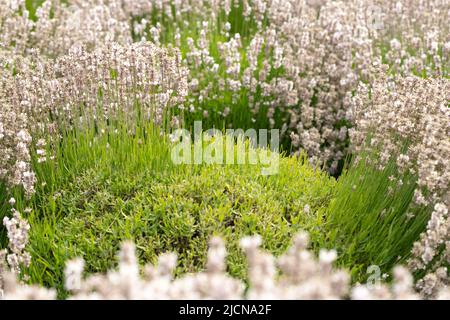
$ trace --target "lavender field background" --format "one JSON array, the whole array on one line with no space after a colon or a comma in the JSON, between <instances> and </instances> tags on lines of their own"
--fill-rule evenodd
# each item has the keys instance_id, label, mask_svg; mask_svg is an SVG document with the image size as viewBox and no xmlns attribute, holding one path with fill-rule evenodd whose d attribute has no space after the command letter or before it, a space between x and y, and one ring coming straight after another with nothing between
<instances>
[{"instance_id":1,"label":"lavender field background","mask_svg":"<svg viewBox=\"0 0 450 320\"><path fill-rule=\"evenodd\" d=\"M12 299L449 299L450 229L450 78L450 0L347 0L0 0L0 219L0 298ZM245 133L228 139L227 130ZM196 124L200 123L204 131L197 135Z\"/></svg>"}]
</instances>

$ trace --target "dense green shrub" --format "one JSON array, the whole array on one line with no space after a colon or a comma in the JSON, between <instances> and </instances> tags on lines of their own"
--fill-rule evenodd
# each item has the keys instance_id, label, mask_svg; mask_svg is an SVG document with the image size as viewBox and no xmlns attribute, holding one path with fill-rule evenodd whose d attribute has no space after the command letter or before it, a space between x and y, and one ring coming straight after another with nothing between
<instances>
[{"instance_id":1,"label":"dense green shrub","mask_svg":"<svg viewBox=\"0 0 450 320\"><path fill-rule=\"evenodd\" d=\"M133 239L138 246L142 262L154 262L158 254L168 251L175 251L180 256L177 273L198 271L204 267L208 241L212 235L220 235L227 240L229 253L228 262L229 273L245 280L246 263L243 254L238 247L238 239L245 235L260 234L264 240L264 247L274 254L281 254L287 248L294 233L300 229L309 230L314 244L322 241L322 214L331 197L335 180L309 164L306 158L280 158L279 174L268 176L261 175L261 165L173 165L170 158L169 145L157 135L148 134L132 139L124 132L120 134L106 134L98 136L92 134L68 136L58 148L59 160L35 165L40 184L35 195L31 200L34 211L27 217L32 225L29 250L33 258L31 267L28 271L31 281L62 288L62 270L67 259L79 256L85 258L88 272L105 271L115 265L115 255L121 242L126 239ZM18 208L23 212L27 202L16 193Z\"/></svg>"},{"instance_id":2,"label":"dense green shrub","mask_svg":"<svg viewBox=\"0 0 450 320\"><path fill-rule=\"evenodd\" d=\"M338 248L340 258L338 263L351 269L354 281L364 281L371 275L368 268L372 265L378 266L383 273L389 273L396 264L405 264L411 256L411 249L415 241L419 239L420 233L424 231L432 210L431 206L425 207L415 205L413 199L417 184L417 176L408 172L404 174L400 173L395 161L390 161L383 170L379 170L374 164L368 161L361 160L357 163L353 163L339 178L334 191L334 196L327 210L326 217L327 241Z\"/></svg>"}]
</instances>

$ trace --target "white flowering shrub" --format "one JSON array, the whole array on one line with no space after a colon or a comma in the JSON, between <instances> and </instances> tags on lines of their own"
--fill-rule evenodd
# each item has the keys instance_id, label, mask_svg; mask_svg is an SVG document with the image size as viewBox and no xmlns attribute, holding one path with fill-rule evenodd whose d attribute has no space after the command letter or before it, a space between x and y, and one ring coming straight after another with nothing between
<instances>
[{"instance_id":1,"label":"white flowering shrub","mask_svg":"<svg viewBox=\"0 0 450 320\"><path fill-rule=\"evenodd\" d=\"M71 48L67 54L51 60L40 56L35 52L27 58L0 56L0 64L5 67L1 71L0 95L0 149L3 156L0 161L0 180L6 181L9 186L22 186L28 196L34 194L35 175L31 166L33 151L41 162L47 158L45 145L51 137L56 138L73 129L94 126L104 130L118 130L118 126L110 125L120 120L124 122L130 132L136 129L136 123L152 120L155 124L162 125L164 119L171 117L171 110L182 104L187 93L187 70L180 65L180 58L177 52L170 53L148 42L125 45L114 43L88 51L84 46Z\"/></svg>"},{"instance_id":2,"label":"white flowering shrub","mask_svg":"<svg viewBox=\"0 0 450 320\"><path fill-rule=\"evenodd\" d=\"M21 267L29 267L31 260L31 256L25 249L28 243L29 237L28 233L30 228L30 226L26 220L22 218L20 213L16 210L12 209L13 218L4 217L3 224L7 230L8 248L0 250L0 291L4 285L4 277L7 272L11 274L12 276L17 277L21 274ZM10 202L13 206L16 199L11 198Z\"/></svg>"},{"instance_id":3,"label":"white flowering shrub","mask_svg":"<svg viewBox=\"0 0 450 320\"><path fill-rule=\"evenodd\" d=\"M351 133L352 143L357 153L364 151L377 156L373 159L369 158L355 160L373 162L373 166L382 171L392 160L396 165L400 173L407 173L416 177L416 187L412 206L422 206L430 208L431 216L427 223L426 229L414 246L409 265L413 271L424 270L431 273L423 278L417 285L427 294L432 295L437 287L448 284L449 278L447 267L450 262L450 223L448 217L448 209L450 205L450 136L450 82L447 78L425 79L413 76L394 78L389 78L381 71L378 79L369 86L361 86L354 100L356 127Z\"/></svg>"}]
</instances>

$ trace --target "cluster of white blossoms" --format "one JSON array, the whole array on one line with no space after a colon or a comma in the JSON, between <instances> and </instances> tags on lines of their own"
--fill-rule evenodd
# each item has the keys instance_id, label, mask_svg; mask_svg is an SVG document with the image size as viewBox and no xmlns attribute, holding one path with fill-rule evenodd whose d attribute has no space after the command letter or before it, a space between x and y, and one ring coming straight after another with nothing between
<instances>
[{"instance_id":1,"label":"cluster of white blossoms","mask_svg":"<svg viewBox=\"0 0 450 320\"><path fill-rule=\"evenodd\" d=\"M364 161L377 161L373 164L381 170L391 161L395 162L401 174L407 172L417 177L417 186L414 196L414 205L425 206L434 208L425 230L412 250L413 257L410 262L411 271L424 270L431 273L417 284L428 294L432 294L436 287L449 283L449 275L445 265L450 263L450 221L448 213L450 204L450 80L442 78L425 79L413 76L399 77L387 77L384 71L380 71L376 80L370 86L362 85L354 99L354 112L356 128L351 131L352 144L357 153L363 151L378 155L373 159L364 159Z\"/></svg>"},{"instance_id":2,"label":"cluster of white blossoms","mask_svg":"<svg viewBox=\"0 0 450 320\"><path fill-rule=\"evenodd\" d=\"M223 241L219 238L211 238L205 271L173 278L173 272L177 263L177 255L170 253L160 255L157 266L147 265L141 271L135 252L135 247L132 242L124 242L118 257L119 261L117 270L111 270L104 274L83 275L84 263L82 259L76 259L66 263L65 276L65 287L70 292L69 299L242 299L418 299L422 297L414 291L412 277L404 267L396 267L392 284L362 285L350 287L350 276L343 270L334 270L333 265L336 255L335 251L321 250L318 259L308 248L308 235L300 232L294 239L293 246L283 255L277 258L260 249L261 239L258 235L241 239L241 246L245 252L249 263L249 286L247 291L245 283L226 274L226 251ZM13 274L6 273L4 277L3 299L56 299L56 290L35 286L30 286L18 282ZM448 299L450 295L448 288L436 292L435 298Z\"/></svg>"},{"instance_id":3,"label":"cluster of white blossoms","mask_svg":"<svg viewBox=\"0 0 450 320\"><path fill-rule=\"evenodd\" d=\"M22 186L28 196L34 193L34 186L36 179L30 163L31 157L32 137L29 131L29 114L9 101L8 93L16 88L16 83L13 74L14 66L22 65L27 66L27 59L13 56L8 52L2 49L0 43L0 155L0 180L5 182L10 186Z\"/></svg>"},{"instance_id":4,"label":"cluster of white blossoms","mask_svg":"<svg viewBox=\"0 0 450 320\"><path fill-rule=\"evenodd\" d=\"M449 3L448 0L411 0L407 1L374 1L374 5L378 6L378 11L383 17L383 28L377 36L377 42L383 42L389 49L385 56L386 62L390 65L392 70L406 76L412 72L424 75L433 76L448 76L450 51L449 25L448 22L450 15ZM381 49L377 49L378 56Z\"/></svg>"},{"instance_id":5,"label":"cluster of white blossoms","mask_svg":"<svg viewBox=\"0 0 450 320\"><path fill-rule=\"evenodd\" d=\"M170 108L182 106L187 93L187 70L182 64L180 52L175 48L163 49L150 42L132 42L129 19L146 2L133 2L135 7L124 6L123 1L71 1L69 6L56 1L46 1L37 10L37 21L30 20L24 1L8 1L0 3L0 151L2 156L0 160L0 179L10 186L22 186L28 196L33 195L36 179L31 165L33 154L41 162L46 160L45 143L50 135L58 135L63 130L70 130L75 126L95 123L100 127L102 121L125 115L132 125L138 116L160 124ZM81 16L78 20L70 15ZM81 24L72 26L77 21Z\"/></svg>"},{"instance_id":6,"label":"cluster of white blossoms","mask_svg":"<svg viewBox=\"0 0 450 320\"><path fill-rule=\"evenodd\" d=\"M18 112L10 105L6 104L2 104L0 114L0 154L2 155L0 159L0 180L6 181L11 186L22 186L28 195L34 194L34 185L36 181L35 175L31 167L30 160L30 147L32 139L27 129L28 117L25 113Z\"/></svg>"},{"instance_id":7,"label":"cluster of white blossoms","mask_svg":"<svg viewBox=\"0 0 450 320\"><path fill-rule=\"evenodd\" d=\"M4 0L0 5L0 24L1 28L0 41L7 46L12 47L16 53L27 54L30 48L39 49L41 53L53 57L67 53L70 48L75 45L84 45L91 49L114 42L125 44L133 42L130 19L135 15L151 12L152 0L71 0L67 1L51 0L44 1L36 10L36 19L30 19L30 14L26 7L26 0Z\"/></svg>"},{"instance_id":8,"label":"cluster of white blossoms","mask_svg":"<svg viewBox=\"0 0 450 320\"><path fill-rule=\"evenodd\" d=\"M7 272L16 277L20 275L21 271L21 267L28 267L31 261L31 255L25 250L28 243L29 237L28 233L29 233L30 226L26 220L22 218L20 212L12 208L12 218L4 217L3 222L7 232L8 244L8 248L0 250L0 291L3 287L4 283L4 276ZM13 206L15 202L15 199L11 198L9 202Z\"/></svg>"},{"instance_id":9,"label":"cluster of white blossoms","mask_svg":"<svg viewBox=\"0 0 450 320\"><path fill-rule=\"evenodd\" d=\"M148 42L140 42L127 45L121 45L113 42L106 46L90 51L83 47L72 47L67 54L52 60L33 60L31 68L24 72L20 72L14 77L17 85L12 92L6 92L17 109L23 108L28 114L33 114L33 120L40 116L44 116L43 123L48 122L49 112L60 127L63 122L66 129L75 122L100 121L104 119L115 119L120 115L134 115L138 110L156 123L161 123L165 110L182 104L187 93L186 70L181 67L179 54L176 50L173 54Z\"/></svg>"}]
</instances>

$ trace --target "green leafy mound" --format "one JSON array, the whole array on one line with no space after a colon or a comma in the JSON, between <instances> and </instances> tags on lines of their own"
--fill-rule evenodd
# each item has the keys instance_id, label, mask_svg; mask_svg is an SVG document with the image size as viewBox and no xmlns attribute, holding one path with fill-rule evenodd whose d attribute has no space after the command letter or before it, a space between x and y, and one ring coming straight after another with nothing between
<instances>
[{"instance_id":1,"label":"green leafy mound","mask_svg":"<svg viewBox=\"0 0 450 320\"><path fill-rule=\"evenodd\" d=\"M260 234L264 240L264 247L274 254L280 254L286 250L294 233L301 229L309 231L313 237L319 239L324 234L321 212L325 211L332 196L335 180L322 171L313 168L304 157L300 158L280 157L278 174L267 176L261 175L262 165L173 165L168 157L167 146L162 142L156 149L153 137L144 143L123 137L102 137L94 144L89 144L79 137L74 137L79 145L73 149L73 140L60 150L70 162L57 164L54 169L37 170L42 180L47 181L60 170L72 173L78 172L51 187L39 188L34 200L34 211L28 218L32 226L29 250L33 257L32 267L28 270L31 281L62 289L64 264L67 260L76 257L84 257L88 272L102 272L115 266L117 260L115 256L122 241L126 239L135 240L142 263L155 262L158 255L170 251L179 255L177 274L201 270L205 263L208 241L214 235L220 235L225 239L229 250L228 271L233 275L245 280L246 261L239 247L238 240L244 235Z\"/></svg>"}]
</instances>

